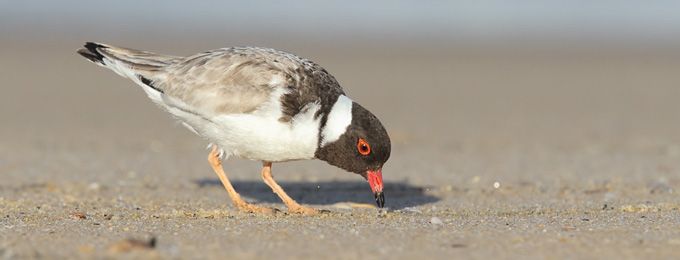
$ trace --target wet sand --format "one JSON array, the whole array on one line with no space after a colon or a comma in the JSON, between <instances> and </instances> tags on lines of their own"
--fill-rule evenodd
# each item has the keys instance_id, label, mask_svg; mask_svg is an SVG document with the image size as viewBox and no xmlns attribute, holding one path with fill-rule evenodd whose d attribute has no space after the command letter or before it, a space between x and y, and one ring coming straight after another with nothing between
<instances>
[{"instance_id":1,"label":"wet sand","mask_svg":"<svg viewBox=\"0 0 680 260\"><path fill-rule=\"evenodd\" d=\"M231 157L224 166L235 187L247 201L282 210L276 216L238 213L207 162L206 143L179 125L147 99L139 87L109 71L85 62L75 51L86 39L77 38L47 43L5 39L0 47L0 117L2 124L0 136L0 259L52 258L267 259L410 259L426 257L433 259L469 258L482 259L672 259L680 257L680 224L678 188L680 184L680 86L680 56L675 52L596 50L514 50L404 46L400 47L262 44L290 51L320 63L337 78L349 96L377 114L393 139L392 156L384 168L387 210L353 207L345 202L374 204L368 184L360 177L317 161L274 164L273 173L284 189L301 203L331 211L321 216L289 215L275 194L259 178L260 163ZM107 43L179 55L192 54L218 45L217 40L193 43L126 39Z\"/></svg>"}]
</instances>

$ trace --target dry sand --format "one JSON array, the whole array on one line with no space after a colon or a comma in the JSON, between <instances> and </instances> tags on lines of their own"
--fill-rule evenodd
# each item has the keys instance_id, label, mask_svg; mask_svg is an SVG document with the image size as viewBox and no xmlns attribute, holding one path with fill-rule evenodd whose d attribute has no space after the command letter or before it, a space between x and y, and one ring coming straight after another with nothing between
<instances>
[{"instance_id":1,"label":"dry sand","mask_svg":"<svg viewBox=\"0 0 680 260\"><path fill-rule=\"evenodd\" d=\"M206 143L183 128L149 102L138 87L111 72L87 63L74 52L87 39L73 39L49 43L5 39L0 47L0 122L0 259L52 258L269 259L451 259L455 258L500 259L680 259L679 175L680 169L680 56L675 52L559 51L394 48L317 46L277 46L317 61L335 75L350 96L374 112L385 124L393 140L392 156L384 170L387 210L353 207L345 202L374 203L368 184L362 178L317 161L274 164L275 179L300 203L332 211L322 216L287 215L283 204L259 178L260 163L233 158L224 164L237 189L247 201L283 210L278 215L256 215L237 212L207 162ZM169 43L129 40L109 43L181 55L193 54L217 43Z\"/></svg>"}]
</instances>

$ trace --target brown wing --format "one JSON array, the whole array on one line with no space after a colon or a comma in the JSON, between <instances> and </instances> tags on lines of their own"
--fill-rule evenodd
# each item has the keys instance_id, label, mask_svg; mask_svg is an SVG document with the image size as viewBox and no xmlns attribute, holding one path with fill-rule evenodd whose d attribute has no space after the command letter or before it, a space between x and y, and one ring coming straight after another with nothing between
<instances>
[{"instance_id":1,"label":"brown wing","mask_svg":"<svg viewBox=\"0 0 680 260\"><path fill-rule=\"evenodd\" d=\"M269 99L275 87L271 84L273 79L279 77L279 72L261 64L263 60L243 57L227 49L201 53L191 56L180 62L165 68L165 79L158 81L164 83L161 87L166 95L182 101L200 112L214 115L219 114L249 113L253 111Z\"/></svg>"},{"instance_id":2,"label":"brown wing","mask_svg":"<svg viewBox=\"0 0 680 260\"><path fill-rule=\"evenodd\" d=\"M288 121L307 104L311 102L325 103L319 97L321 92L332 92L341 94L342 90L333 77L319 66L295 55L271 49L248 47L235 47L204 52L186 58L182 61L167 67L165 73L164 85L160 86L167 95L180 100L200 111L220 114L247 113L254 111L265 102L271 99L272 92L281 88L285 89L285 93L281 98L284 113L282 121Z\"/></svg>"},{"instance_id":3,"label":"brown wing","mask_svg":"<svg viewBox=\"0 0 680 260\"><path fill-rule=\"evenodd\" d=\"M186 57L168 56L98 43L88 43L78 53L93 62L111 69L124 76L132 79L161 93L173 101L165 105L181 106L181 109L208 116L223 114L250 113L272 98L272 93L279 90L283 113L281 121L288 121L308 104L313 101L321 105L320 114L326 114L336 99L343 91L335 79L317 64L292 54L271 49L251 47L238 47L213 50ZM124 67L120 67L111 61L123 62Z\"/></svg>"}]
</instances>

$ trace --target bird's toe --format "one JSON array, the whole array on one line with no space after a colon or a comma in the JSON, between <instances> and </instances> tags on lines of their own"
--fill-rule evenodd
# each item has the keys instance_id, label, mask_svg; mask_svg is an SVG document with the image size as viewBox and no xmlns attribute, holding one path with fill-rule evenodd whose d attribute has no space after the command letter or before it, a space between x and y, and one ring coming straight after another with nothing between
<instances>
[{"instance_id":1,"label":"bird's toe","mask_svg":"<svg viewBox=\"0 0 680 260\"><path fill-rule=\"evenodd\" d=\"M312 208L305 207L303 206L298 206L300 207L290 208L289 207L289 212L293 214L310 215L318 215L324 213L328 213L331 211L324 210L320 210Z\"/></svg>"},{"instance_id":2,"label":"bird's toe","mask_svg":"<svg viewBox=\"0 0 680 260\"><path fill-rule=\"evenodd\" d=\"M245 204L247 205L240 206L238 207L241 212L248 213L258 213L271 214L275 214L280 211L277 209L265 207L258 206L251 204Z\"/></svg>"}]
</instances>

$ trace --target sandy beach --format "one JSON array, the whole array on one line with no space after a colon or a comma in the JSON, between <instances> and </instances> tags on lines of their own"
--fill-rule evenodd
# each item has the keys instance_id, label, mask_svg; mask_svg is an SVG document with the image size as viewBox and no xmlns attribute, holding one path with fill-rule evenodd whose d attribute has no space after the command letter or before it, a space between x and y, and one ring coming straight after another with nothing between
<instances>
[{"instance_id":1,"label":"sandy beach","mask_svg":"<svg viewBox=\"0 0 680 260\"><path fill-rule=\"evenodd\" d=\"M88 63L74 52L89 38L72 37L56 41L9 39L0 40L0 121L0 259L44 258L49 259L137 258L142 259L417 259L680 259L680 176L680 73L680 56L674 51L510 49L456 47L303 45L267 43L267 47L284 49L318 62L334 75L350 96L379 116L393 140L392 155L384 169L386 210L358 206L352 203L375 204L368 184L357 174L348 173L316 160L274 164L273 173L283 188L299 203L331 211L319 216L288 215L284 205L259 178L260 163L232 157L223 164L236 189L247 201L281 210L276 216L238 213L207 161L206 142L185 129L149 101L139 87L109 71ZM177 55L187 55L228 44L209 39L200 42L126 38L107 43Z\"/></svg>"}]
</instances>

